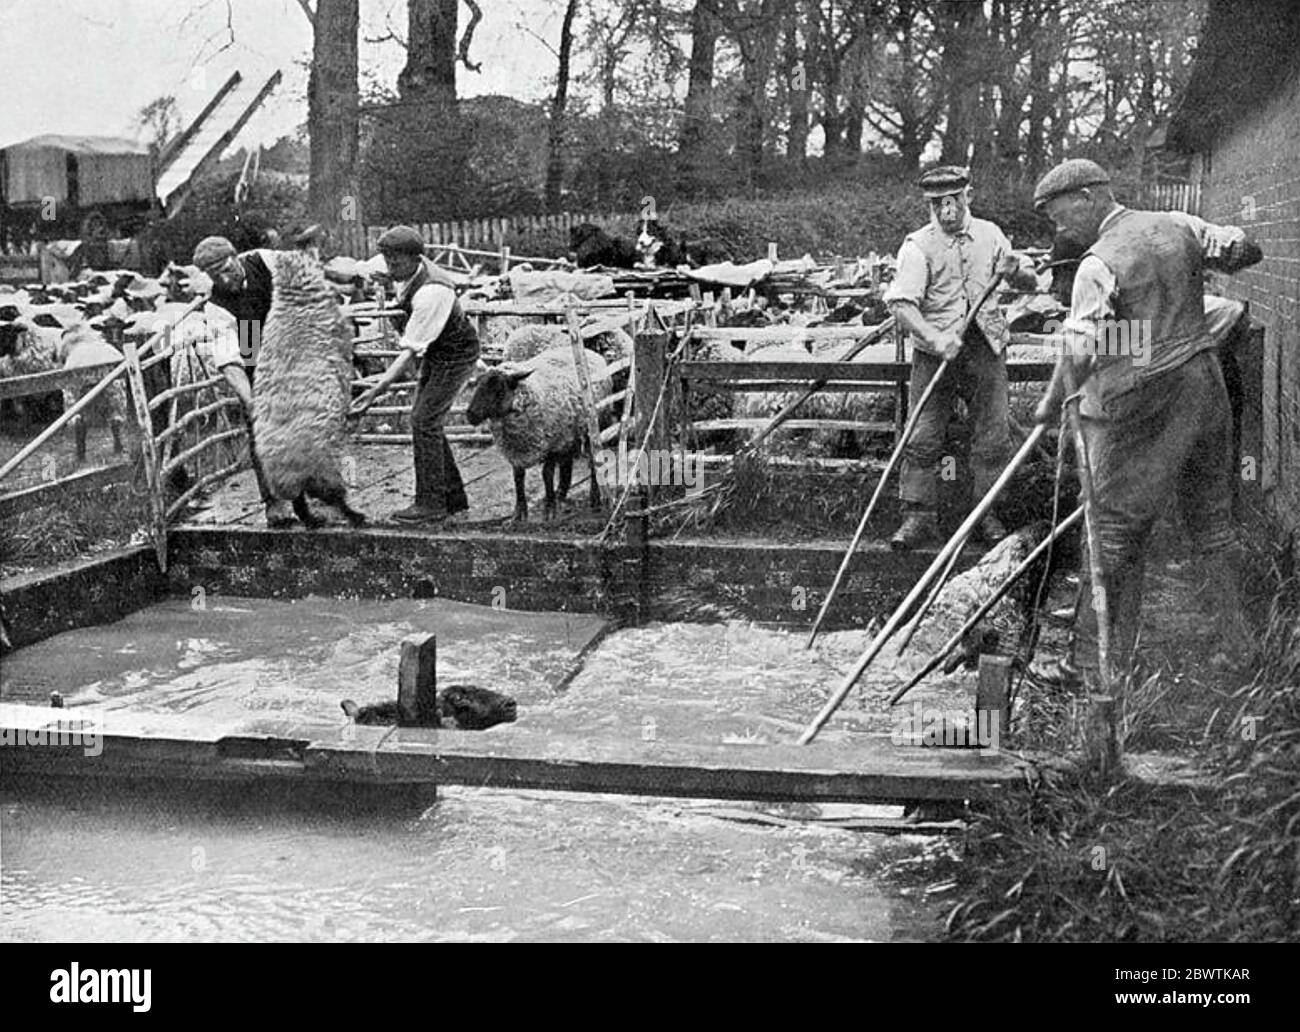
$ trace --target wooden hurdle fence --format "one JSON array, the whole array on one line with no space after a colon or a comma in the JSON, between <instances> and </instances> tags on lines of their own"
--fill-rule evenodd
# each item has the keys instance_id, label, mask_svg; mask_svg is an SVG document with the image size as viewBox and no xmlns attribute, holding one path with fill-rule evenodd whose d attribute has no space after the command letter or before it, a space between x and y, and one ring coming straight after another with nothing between
<instances>
[{"instance_id":1,"label":"wooden hurdle fence","mask_svg":"<svg viewBox=\"0 0 1300 1032\"><path fill-rule=\"evenodd\" d=\"M509 302L461 302L464 313L475 321L481 335L488 320L506 316L552 321L566 325L572 336L585 341L617 328L635 335L637 325L653 310L660 318L679 319L695 306L692 301L649 303L629 296L624 299L591 301L561 308ZM354 357L390 362L401 353L396 347L397 334L390 321L402 313L380 301L345 306L345 313L358 328L353 341ZM627 432L627 414L633 394L622 388L596 403L593 395L590 409L598 417L622 404L624 416L616 426L608 426L599 434L598 446L606 446ZM367 411L367 417L409 420L413 400L393 397L390 404L376 404ZM353 440L362 444L411 444L411 432L378 432L362 430L353 434ZM464 443L490 443L492 434L452 422L444 428L449 441ZM609 363L606 370L611 380L626 370L630 379L634 374L630 358ZM391 386L388 395L405 395L413 390L413 381L399 381ZM353 391L358 394L372 386L369 378L354 380ZM450 417L463 417L467 406L459 402L451 407ZM574 330L574 320L592 315L600 317ZM484 354L484 364L493 365L500 361L500 355Z\"/></svg>"},{"instance_id":2,"label":"wooden hurdle fence","mask_svg":"<svg viewBox=\"0 0 1300 1032\"><path fill-rule=\"evenodd\" d=\"M204 453L242 438L246 431L242 425L232 427L226 418L240 401L221 392L222 375L208 375L191 342L177 340L176 328L202 305L207 298L197 298L167 324L150 333L141 344L134 337L112 334L108 340L124 353L121 362L0 379L0 399L17 398L75 387L98 380L86 393L0 467L0 485L39 452L115 384L125 381L138 435L140 454L132 459L47 479L0 494L0 515L57 502L75 491L134 482L142 475L146 486L149 512L148 531L161 569L166 570L167 526L198 492L244 468L247 460L242 454L194 480L177 498L167 500L167 484L176 471L196 461ZM196 378L149 392L146 381L160 382L156 367L180 357L193 370L204 370ZM216 421L218 432L204 434L205 423ZM177 415L180 404L194 406L182 415ZM184 444L187 434L195 438L192 444Z\"/></svg>"}]
</instances>

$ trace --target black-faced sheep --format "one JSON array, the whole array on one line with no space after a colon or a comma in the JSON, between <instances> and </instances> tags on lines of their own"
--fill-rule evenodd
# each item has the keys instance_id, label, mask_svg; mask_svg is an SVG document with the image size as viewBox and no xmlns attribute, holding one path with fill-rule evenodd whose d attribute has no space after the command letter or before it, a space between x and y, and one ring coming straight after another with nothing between
<instances>
[{"instance_id":1,"label":"black-faced sheep","mask_svg":"<svg viewBox=\"0 0 1300 1032\"><path fill-rule=\"evenodd\" d=\"M585 449L587 434L587 416L571 350L552 349L518 364L504 365L482 373L465 415L470 426L489 421L495 444L513 468L516 500L514 519L519 522L528 518L524 476L526 470L541 463L545 493L545 518L554 516L558 503L565 500L571 482L573 459ZM609 381L603 357L588 351L586 358L595 401L609 395ZM591 473L590 495L593 507L600 505L594 457L589 454ZM558 464L560 474L558 488L552 482Z\"/></svg>"},{"instance_id":2,"label":"black-faced sheep","mask_svg":"<svg viewBox=\"0 0 1300 1032\"><path fill-rule=\"evenodd\" d=\"M306 500L308 494L336 508L354 525L365 523L365 515L348 506L341 465L352 374L351 340L334 295L319 266L310 256L299 252L275 252L272 303L262 334L254 391L254 441L269 490L278 499L291 500L297 517L308 527L319 527L323 521L311 512Z\"/></svg>"},{"instance_id":3,"label":"black-faced sheep","mask_svg":"<svg viewBox=\"0 0 1300 1032\"><path fill-rule=\"evenodd\" d=\"M55 371L62 367L58 357L59 339L62 331L57 321L53 327L46 325L52 319L39 315L29 321L17 320L0 322L0 379ZM52 392L8 400L7 405L15 418L33 419L39 422L49 422L61 413L61 393Z\"/></svg>"}]
</instances>

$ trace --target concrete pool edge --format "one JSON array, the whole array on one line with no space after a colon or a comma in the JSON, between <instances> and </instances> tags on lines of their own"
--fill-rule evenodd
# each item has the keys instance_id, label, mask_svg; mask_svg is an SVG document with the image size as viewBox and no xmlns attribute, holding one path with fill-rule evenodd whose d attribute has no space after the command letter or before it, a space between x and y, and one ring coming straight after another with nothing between
<instances>
[{"instance_id":1,"label":"concrete pool edge","mask_svg":"<svg viewBox=\"0 0 1300 1032\"><path fill-rule=\"evenodd\" d=\"M595 540L509 534L407 532L387 529L303 531L187 527L169 534L169 572L159 572L149 545L134 546L0 581L10 639L16 649L73 628L110 622L167 597L191 597L195 594L291 599L317 595L345 598L442 598L512 610L600 613L626 625L661 619L705 623L737 618L798 629L810 626L843 555L843 542L774 544L756 540L702 538L652 542L643 550L623 544L601 545ZM829 629L863 626L905 593L934 555L929 549L899 554L876 541L863 545L825 626Z\"/></svg>"}]
</instances>

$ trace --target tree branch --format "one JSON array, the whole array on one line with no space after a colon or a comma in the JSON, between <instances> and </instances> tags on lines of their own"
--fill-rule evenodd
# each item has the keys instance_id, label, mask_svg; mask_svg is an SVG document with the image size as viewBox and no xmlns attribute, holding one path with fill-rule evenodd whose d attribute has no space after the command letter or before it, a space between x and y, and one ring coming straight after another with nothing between
<instances>
[{"instance_id":1,"label":"tree branch","mask_svg":"<svg viewBox=\"0 0 1300 1032\"><path fill-rule=\"evenodd\" d=\"M460 40L457 57L468 71L477 73L481 71L482 63L472 63L469 58L469 50L476 27L483 17L481 11L475 0L464 0L471 12L471 17Z\"/></svg>"},{"instance_id":2,"label":"tree branch","mask_svg":"<svg viewBox=\"0 0 1300 1032\"><path fill-rule=\"evenodd\" d=\"M313 28L315 28L315 13L307 0L298 0L299 5Z\"/></svg>"}]
</instances>

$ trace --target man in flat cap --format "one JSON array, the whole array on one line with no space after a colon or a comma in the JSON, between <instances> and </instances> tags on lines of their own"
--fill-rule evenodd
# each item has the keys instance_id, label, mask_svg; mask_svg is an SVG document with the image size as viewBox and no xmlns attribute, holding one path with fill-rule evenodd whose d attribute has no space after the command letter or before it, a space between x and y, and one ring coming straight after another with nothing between
<instances>
[{"instance_id":1,"label":"man in flat cap","mask_svg":"<svg viewBox=\"0 0 1300 1032\"><path fill-rule=\"evenodd\" d=\"M296 518L288 501L274 498L266 485L253 441L253 401L252 390L262 330L270 310L272 298L272 262L268 253L258 250L238 254L232 243L224 237L212 236L201 240L194 252L192 263L213 279L210 302L230 316L228 330L214 342L213 353L216 365L241 401L248 429L252 462L260 494L265 507L267 526L273 528L292 526Z\"/></svg>"},{"instance_id":2,"label":"man in flat cap","mask_svg":"<svg viewBox=\"0 0 1300 1032\"><path fill-rule=\"evenodd\" d=\"M1158 517L1177 502L1203 561L1208 593L1219 605L1219 643L1224 661L1235 666L1250 658L1250 634L1242 617L1239 588L1239 548L1232 519L1232 423L1228 396L1203 298L1204 269L1236 272L1263 259L1259 247L1238 227L1215 226L1187 213L1135 211L1116 204L1106 171L1091 160L1072 159L1052 168L1037 185L1033 203L1051 218L1059 232L1087 249L1077 268L1055 374L1035 416L1041 422L1058 419L1070 389L1077 389L1081 428L1093 485L1092 522L1101 546L1096 561L1108 602L1112 666L1123 672L1131 660L1140 620L1144 569L1151 532ZM1097 623L1090 598L1080 606L1077 661L1094 684L1098 667L1095 648Z\"/></svg>"},{"instance_id":3,"label":"man in flat cap","mask_svg":"<svg viewBox=\"0 0 1300 1032\"><path fill-rule=\"evenodd\" d=\"M453 280L425 257L423 240L414 228L399 226L387 231L376 243L388 273L397 283L396 307L403 313L395 322L402 335L399 355L372 388L356 399L351 414L362 415L413 360L419 362L418 385L411 413L414 452L415 504L391 514L394 520L415 524L437 524L468 509L468 498L443 426L455 398L468 381L479 359L480 347L475 327L459 306Z\"/></svg>"},{"instance_id":4,"label":"man in flat cap","mask_svg":"<svg viewBox=\"0 0 1300 1032\"><path fill-rule=\"evenodd\" d=\"M883 297L901 326L909 332L912 349L912 372L909 391L910 404L915 405L945 358L952 363L921 414L903 452L899 491L905 518L890 543L897 550L911 549L937 537L938 465L943 451L945 435L957 398L965 399L970 419L974 494L982 498L1002 471L1010 452L1007 379L1004 355L1009 336L1005 319L994 305L985 304L962 339L961 326L985 289L1000 275L1013 285L1031 289L1036 283L1031 263L1014 254L1005 235L994 223L971 216L969 174L963 167L943 166L922 174L919 184L930 205L930 224L906 237L899 251L895 278ZM1004 538L1006 531L992 513L980 524L979 533L989 543Z\"/></svg>"}]
</instances>

